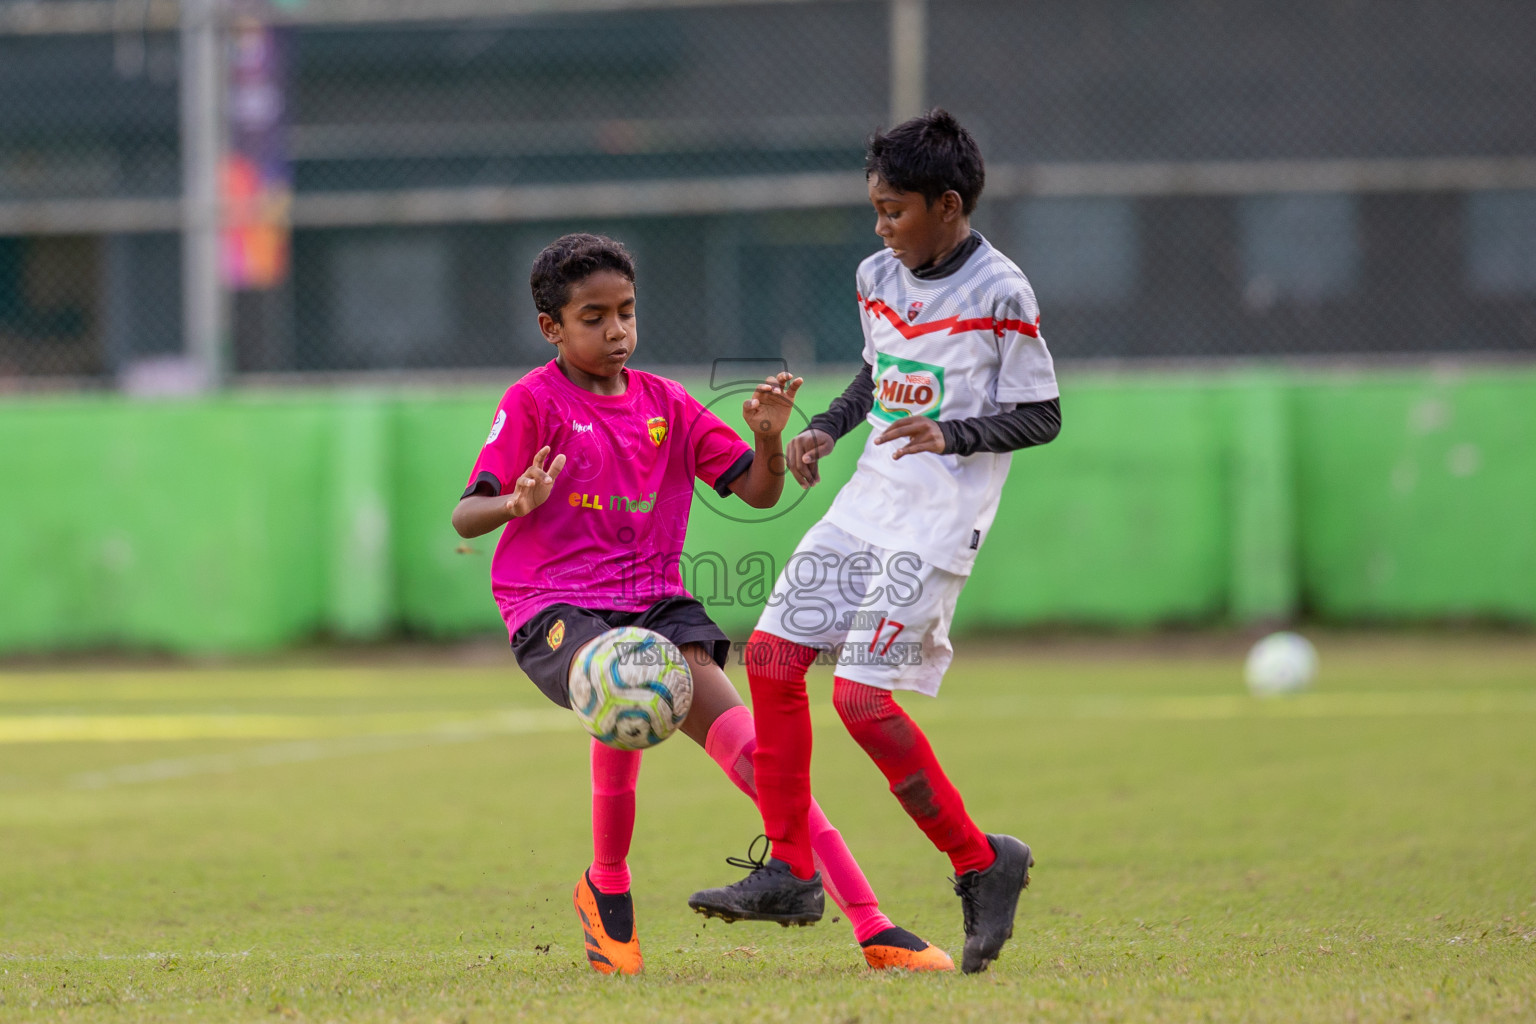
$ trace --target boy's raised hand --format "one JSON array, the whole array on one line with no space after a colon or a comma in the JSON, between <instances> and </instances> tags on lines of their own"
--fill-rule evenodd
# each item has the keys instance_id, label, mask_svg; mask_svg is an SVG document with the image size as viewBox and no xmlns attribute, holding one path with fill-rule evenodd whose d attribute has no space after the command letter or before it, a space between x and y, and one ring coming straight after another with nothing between
<instances>
[{"instance_id":1,"label":"boy's raised hand","mask_svg":"<svg viewBox=\"0 0 1536 1024\"><path fill-rule=\"evenodd\" d=\"M781 433L788 421L796 393L804 381L785 371L766 378L765 383L757 385L754 395L743 404L743 415L754 434L760 436L776 435Z\"/></svg>"},{"instance_id":2,"label":"boy's raised hand","mask_svg":"<svg viewBox=\"0 0 1536 1024\"><path fill-rule=\"evenodd\" d=\"M511 495L507 496L506 509L511 518L525 516L547 500L555 480L559 475L566 462L565 454L556 455L546 471L544 463L550 452L550 446L545 445L534 456L531 464L520 476Z\"/></svg>"}]
</instances>

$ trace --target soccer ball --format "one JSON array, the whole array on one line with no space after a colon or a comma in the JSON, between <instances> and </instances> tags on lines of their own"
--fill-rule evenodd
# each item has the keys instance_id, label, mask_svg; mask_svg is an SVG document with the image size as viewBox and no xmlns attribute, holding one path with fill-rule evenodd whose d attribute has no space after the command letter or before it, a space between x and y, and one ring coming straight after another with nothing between
<instances>
[{"instance_id":1,"label":"soccer ball","mask_svg":"<svg viewBox=\"0 0 1536 1024\"><path fill-rule=\"evenodd\" d=\"M570 667L569 686L571 706L587 730L600 741L617 749L642 750L665 740L681 725L690 710L693 693L692 675L679 649L663 636L641 627L626 626L606 631L578 651Z\"/></svg>"},{"instance_id":2,"label":"soccer ball","mask_svg":"<svg viewBox=\"0 0 1536 1024\"><path fill-rule=\"evenodd\" d=\"M1264 696L1293 693L1308 687L1315 677L1317 669L1317 653L1312 644L1301 635L1291 632L1276 632L1265 637L1255 644L1248 655L1245 667L1245 675L1248 689L1256 695Z\"/></svg>"}]
</instances>

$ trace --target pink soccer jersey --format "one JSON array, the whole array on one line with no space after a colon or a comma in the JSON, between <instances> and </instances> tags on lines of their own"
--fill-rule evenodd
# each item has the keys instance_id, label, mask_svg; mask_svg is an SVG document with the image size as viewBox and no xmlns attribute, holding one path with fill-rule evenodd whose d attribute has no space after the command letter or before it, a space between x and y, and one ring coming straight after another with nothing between
<instances>
[{"instance_id":1,"label":"pink soccer jersey","mask_svg":"<svg viewBox=\"0 0 1536 1024\"><path fill-rule=\"evenodd\" d=\"M491 566L492 590L511 635L540 609L559 602L595 609L641 611L665 597L688 596L678 571L696 478L715 487L723 475L731 480L750 460L753 450L677 382L628 368L626 393L606 397L578 388L552 361L511 385L499 405L490 434L471 474L465 494L484 481L497 493L509 493L540 447L550 445L549 462L562 453L567 460L547 500L527 516L511 520L502 531Z\"/></svg>"}]
</instances>

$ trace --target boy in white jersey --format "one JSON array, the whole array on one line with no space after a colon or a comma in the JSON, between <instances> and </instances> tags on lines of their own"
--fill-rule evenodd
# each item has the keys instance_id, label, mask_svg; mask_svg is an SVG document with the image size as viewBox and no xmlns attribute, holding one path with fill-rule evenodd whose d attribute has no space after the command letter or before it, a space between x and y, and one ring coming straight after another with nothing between
<instances>
[{"instance_id":1,"label":"boy in white jersey","mask_svg":"<svg viewBox=\"0 0 1536 1024\"><path fill-rule=\"evenodd\" d=\"M968 225L984 180L983 160L972 136L945 111L936 110L872 137L865 167L883 251L861 262L857 276L865 365L844 394L787 447L790 468L804 488L819 482L817 464L841 437L867 418L874 428L853 476L786 565L746 651L757 729L756 780L772 858L736 885L695 894L690 903L703 914L749 919L759 907L776 906L814 877L807 826L811 730L804 674L820 650L839 650L833 702L849 731L881 769L902 806L952 863L966 932L962 970L984 971L1012 933L1014 914L1033 859L1029 847L1011 836L984 834L972 821L921 731L891 697L895 689L935 695L953 653L947 636L957 597L992 524L1013 450L1049 442L1060 429L1060 410L1052 360L1040 336L1035 296L1024 274Z\"/></svg>"}]
</instances>

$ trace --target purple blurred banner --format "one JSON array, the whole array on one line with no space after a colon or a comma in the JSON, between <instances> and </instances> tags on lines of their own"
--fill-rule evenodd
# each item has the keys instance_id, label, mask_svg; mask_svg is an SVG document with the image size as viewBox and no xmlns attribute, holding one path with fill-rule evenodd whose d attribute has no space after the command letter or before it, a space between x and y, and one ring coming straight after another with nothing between
<instances>
[{"instance_id":1,"label":"purple blurred banner","mask_svg":"<svg viewBox=\"0 0 1536 1024\"><path fill-rule=\"evenodd\" d=\"M282 282L288 271L292 174L286 151L285 48L283 35L270 24L268 0L237 0L232 6L228 104L229 143L222 174L225 217L223 236L222 267L226 286L238 289L267 289Z\"/></svg>"}]
</instances>

